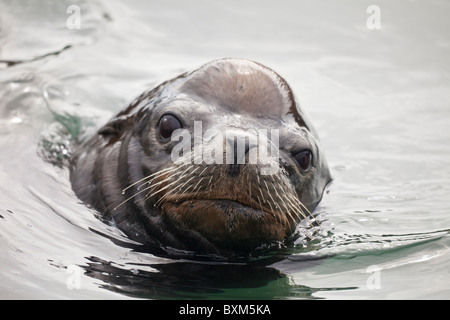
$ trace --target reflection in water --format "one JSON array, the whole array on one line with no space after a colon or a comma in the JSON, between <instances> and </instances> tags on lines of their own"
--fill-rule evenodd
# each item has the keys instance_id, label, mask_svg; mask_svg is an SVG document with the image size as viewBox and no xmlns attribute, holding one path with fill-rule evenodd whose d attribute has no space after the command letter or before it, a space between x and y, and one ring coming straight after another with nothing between
<instances>
[{"instance_id":1,"label":"reflection in water","mask_svg":"<svg viewBox=\"0 0 450 320\"><path fill-rule=\"evenodd\" d=\"M83 266L86 275L104 281L100 287L116 292L135 297L155 299L159 298L168 299L182 298L187 299L227 298L278 299L291 297L302 298L314 298L312 293L325 290L333 290L356 289L354 288L325 288L317 289L294 284L290 277L276 269L266 266L260 262L252 263L233 264L194 262L185 261L169 263L142 265L122 265L96 257L87 257L87 266ZM313 262L309 261L305 264L305 268L321 262L318 261Z\"/></svg>"},{"instance_id":2,"label":"reflection in water","mask_svg":"<svg viewBox=\"0 0 450 320\"><path fill-rule=\"evenodd\" d=\"M199 256L189 252L179 251L170 253L159 247L151 247L129 242L125 239L114 235L107 234L91 228L92 232L108 239L116 245L127 248L134 252L146 253L150 252L160 257L169 258L163 262L146 264L135 262L122 264L115 261L110 261L94 256L86 257L88 265L81 265L87 276L104 281L99 287L134 297L171 299L180 298L200 299L213 298L237 298L268 299L292 297L315 298L311 295L321 289L315 289L295 284L288 275L269 265L285 260L287 256L280 250L266 253L267 255L256 258L236 258L232 261L218 256ZM305 255L296 264L296 269L300 270L310 268L321 263L325 256L318 257ZM150 260L157 262L158 258Z\"/></svg>"}]
</instances>

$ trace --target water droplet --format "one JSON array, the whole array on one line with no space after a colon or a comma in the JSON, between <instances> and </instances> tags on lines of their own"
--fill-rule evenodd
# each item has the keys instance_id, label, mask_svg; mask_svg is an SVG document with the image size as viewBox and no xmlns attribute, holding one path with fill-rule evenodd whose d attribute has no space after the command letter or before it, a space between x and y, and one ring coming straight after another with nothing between
<instances>
[{"instance_id":1,"label":"water droplet","mask_svg":"<svg viewBox=\"0 0 450 320\"><path fill-rule=\"evenodd\" d=\"M133 275L138 275L139 274L139 270L135 269L131 269L131 271L130 269L131 273L135 274Z\"/></svg>"}]
</instances>

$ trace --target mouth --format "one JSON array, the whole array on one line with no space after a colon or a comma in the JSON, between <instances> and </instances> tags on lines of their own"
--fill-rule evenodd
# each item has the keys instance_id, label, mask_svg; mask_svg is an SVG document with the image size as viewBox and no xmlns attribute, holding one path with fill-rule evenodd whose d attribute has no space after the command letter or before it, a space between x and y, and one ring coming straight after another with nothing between
<instances>
[{"instance_id":1,"label":"mouth","mask_svg":"<svg viewBox=\"0 0 450 320\"><path fill-rule=\"evenodd\" d=\"M216 246L234 249L239 249L246 250L257 247L265 243L277 241L282 241L285 237L289 235L289 227L285 219L281 213L261 209L241 202L228 199L191 198L189 199L180 199L165 201L162 205L163 213L170 223L178 230L190 230L198 233Z\"/></svg>"},{"instance_id":2,"label":"mouth","mask_svg":"<svg viewBox=\"0 0 450 320\"><path fill-rule=\"evenodd\" d=\"M266 219L271 217L277 221L278 215L270 211L264 209L256 208L245 203L240 202L227 199L194 199L182 201L181 203L185 202L192 206L194 202L198 203L198 206L203 207L217 208L224 215L228 216L226 228L231 229L234 227L236 220L241 220L252 221L255 223L264 223ZM206 209L204 213L209 214Z\"/></svg>"},{"instance_id":3,"label":"mouth","mask_svg":"<svg viewBox=\"0 0 450 320\"><path fill-rule=\"evenodd\" d=\"M223 198L197 198L187 197L185 198L179 198L174 201L168 201L178 204L186 203L187 202L191 204L195 202L202 202L213 203L221 208L224 212L235 211L239 214L254 216L256 218L261 217L266 214L271 215L275 215L275 213L269 209L257 205L251 201L242 201L233 199Z\"/></svg>"}]
</instances>

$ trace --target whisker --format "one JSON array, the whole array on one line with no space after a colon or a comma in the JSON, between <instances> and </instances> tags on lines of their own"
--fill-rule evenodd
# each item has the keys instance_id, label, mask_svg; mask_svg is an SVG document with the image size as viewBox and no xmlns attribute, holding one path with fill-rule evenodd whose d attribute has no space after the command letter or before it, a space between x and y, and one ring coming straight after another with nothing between
<instances>
[{"instance_id":1,"label":"whisker","mask_svg":"<svg viewBox=\"0 0 450 320\"><path fill-rule=\"evenodd\" d=\"M279 176L279 182L284 184L284 188L285 186L290 192L290 196L286 196L286 199L291 202L293 208L297 208L296 204L297 205L304 209L300 209L301 214L304 219L307 220L308 224L312 226L312 224L310 220L309 220L304 212L305 209L309 217L311 217L313 222L315 223L317 227L320 227L320 225L316 220L314 216L299 199L296 191L291 184L283 183L284 181L283 182ZM292 201L294 201L294 204L292 204ZM287 194L286 191L285 194Z\"/></svg>"},{"instance_id":2,"label":"whisker","mask_svg":"<svg viewBox=\"0 0 450 320\"><path fill-rule=\"evenodd\" d=\"M174 192L178 189L179 189L179 186L175 186L174 188L168 189L170 190L166 192L155 204L155 206L159 205L159 203L163 201ZM147 197L149 196L148 194Z\"/></svg>"},{"instance_id":3,"label":"whisker","mask_svg":"<svg viewBox=\"0 0 450 320\"><path fill-rule=\"evenodd\" d=\"M300 216L301 215L302 218L306 220L309 225L311 223L305 214L302 210L301 207L296 206L296 204L290 199L297 199L290 195L286 197L286 200L289 202L290 206L293 210L293 211L300 220ZM300 213L300 214L299 216L298 213Z\"/></svg>"},{"instance_id":4,"label":"whisker","mask_svg":"<svg viewBox=\"0 0 450 320\"><path fill-rule=\"evenodd\" d=\"M309 228L310 227L312 227L311 221L308 219L300 208L293 206L295 205L290 204L290 206L294 211L295 212L300 212L300 213L304 218L304 219L307 223L308 227L304 230L304 233L307 238L311 240L313 239L313 235L310 233ZM297 214L296 214L297 216L299 215Z\"/></svg>"},{"instance_id":5,"label":"whisker","mask_svg":"<svg viewBox=\"0 0 450 320\"><path fill-rule=\"evenodd\" d=\"M199 174L199 176L203 176L202 175L206 170L208 167L209 166L205 166L205 167Z\"/></svg>"},{"instance_id":6,"label":"whisker","mask_svg":"<svg viewBox=\"0 0 450 320\"><path fill-rule=\"evenodd\" d=\"M168 195L178 189L181 189L183 187L194 178L194 176L181 185L177 186L177 187L172 189L167 193L156 202L155 205L159 205L162 201L168 197ZM180 196L184 194L192 185L182 193L181 192ZM174 181L174 183L177 182L179 181Z\"/></svg>"},{"instance_id":7,"label":"whisker","mask_svg":"<svg viewBox=\"0 0 450 320\"><path fill-rule=\"evenodd\" d=\"M263 203L264 201L264 196L260 187L259 189L261 196L262 200L263 198Z\"/></svg>"},{"instance_id":8,"label":"whisker","mask_svg":"<svg viewBox=\"0 0 450 320\"><path fill-rule=\"evenodd\" d=\"M277 189L273 183L272 181L272 186L275 191L276 194L281 201L285 209L287 214L295 226L296 224L297 226L297 222L292 215L284 200L279 194L277 190ZM292 232L293 231L290 225L290 232ZM295 227L294 228L295 230Z\"/></svg>"},{"instance_id":9,"label":"whisker","mask_svg":"<svg viewBox=\"0 0 450 320\"><path fill-rule=\"evenodd\" d=\"M308 209L298 198L294 198L295 202L299 204L308 214L316 224L317 227L320 227L320 225L316 220L316 218Z\"/></svg>"},{"instance_id":10,"label":"whisker","mask_svg":"<svg viewBox=\"0 0 450 320\"><path fill-rule=\"evenodd\" d=\"M251 192L251 181L248 181L249 187L249 195L253 194Z\"/></svg>"},{"instance_id":11,"label":"whisker","mask_svg":"<svg viewBox=\"0 0 450 320\"><path fill-rule=\"evenodd\" d=\"M261 201L258 195L256 195L258 200L258 202L262 210L264 208L261 203Z\"/></svg>"},{"instance_id":12,"label":"whisker","mask_svg":"<svg viewBox=\"0 0 450 320\"><path fill-rule=\"evenodd\" d=\"M170 171L174 170L176 168L168 167L170 168L165 168L147 176L133 183L121 191L123 192L127 191L129 189L137 184L138 184L153 177L153 176L160 175L161 175Z\"/></svg>"},{"instance_id":13,"label":"whisker","mask_svg":"<svg viewBox=\"0 0 450 320\"><path fill-rule=\"evenodd\" d=\"M212 189L212 184L211 184L213 177L213 176L212 174L208 182L208 186L210 186L210 190L209 191L213 190Z\"/></svg>"},{"instance_id":14,"label":"whisker","mask_svg":"<svg viewBox=\"0 0 450 320\"><path fill-rule=\"evenodd\" d=\"M164 183L168 181L169 180L173 180L173 176L174 178L173 174L172 176L170 176L166 178L165 179L158 182L154 184L152 184L151 183L150 188L155 188ZM148 188L145 189L148 190ZM152 180L153 182L153 179Z\"/></svg>"},{"instance_id":15,"label":"whisker","mask_svg":"<svg viewBox=\"0 0 450 320\"><path fill-rule=\"evenodd\" d=\"M140 191L139 191L128 198L120 203L120 204L113 208L115 209L112 210L116 210L121 206L138 195L146 191L151 188L153 187L151 186L150 186L146 188Z\"/></svg>"},{"instance_id":16,"label":"whisker","mask_svg":"<svg viewBox=\"0 0 450 320\"><path fill-rule=\"evenodd\" d=\"M204 178L205 177L201 177L201 178L194 187L193 189L194 191L201 182ZM198 194L198 191L197 192Z\"/></svg>"},{"instance_id":17,"label":"whisker","mask_svg":"<svg viewBox=\"0 0 450 320\"><path fill-rule=\"evenodd\" d=\"M183 163L183 158L181 158L181 160L176 163L175 162L176 166L165 168L145 177L135 182L124 189L123 190L124 193L126 191L137 184L141 183L143 184L137 188L139 189L144 185L148 183L150 183L156 178L161 176L161 175L169 173L175 171L180 170L180 168L187 165L191 165L191 163ZM148 182L143 182L147 180L148 180L153 177L152 181ZM186 172L190 168L189 166L182 174ZM193 159L193 161L200 158L201 157L198 157Z\"/></svg>"},{"instance_id":18,"label":"whisker","mask_svg":"<svg viewBox=\"0 0 450 320\"><path fill-rule=\"evenodd\" d=\"M265 185L268 192L269 196L274 204L278 206L278 205L273 198L269 189L266 181L264 180ZM270 205L270 201L268 201L269 203L269 207ZM271 206L272 212L273 210Z\"/></svg>"},{"instance_id":19,"label":"whisker","mask_svg":"<svg viewBox=\"0 0 450 320\"><path fill-rule=\"evenodd\" d=\"M193 176L181 185L180 189L183 187L192 180L195 176ZM185 190L184 192L181 194L184 194Z\"/></svg>"}]
</instances>

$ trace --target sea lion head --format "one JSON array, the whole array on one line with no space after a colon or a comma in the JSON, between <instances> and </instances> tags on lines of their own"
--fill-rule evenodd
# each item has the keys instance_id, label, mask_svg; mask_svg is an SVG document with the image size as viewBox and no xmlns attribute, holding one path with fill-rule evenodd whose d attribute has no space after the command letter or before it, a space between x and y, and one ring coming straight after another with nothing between
<instances>
[{"instance_id":1,"label":"sea lion head","mask_svg":"<svg viewBox=\"0 0 450 320\"><path fill-rule=\"evenodd\" d=\"M330 173L315 131L297 102L287 82L272 70L258 63L241 59L222 59L211 62L192 72L176 77L141 95L100 130L95 136L80 146L72 165L72 184L79 197L113 218L120 228L129 233L131 237L155 240L165 246L202 252L222 253L227 252L248 252L264 244L282 241L292 235L301 220L312 220L312 212L319 202L330 179Z\"/></svg>"}]
</instances>

